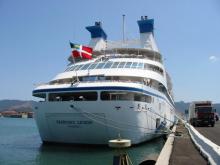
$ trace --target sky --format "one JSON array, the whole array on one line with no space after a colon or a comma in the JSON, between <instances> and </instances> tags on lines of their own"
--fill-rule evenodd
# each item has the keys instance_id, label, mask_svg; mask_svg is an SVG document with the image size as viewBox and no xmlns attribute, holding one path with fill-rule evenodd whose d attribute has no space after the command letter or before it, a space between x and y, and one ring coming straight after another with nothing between
<instances>
[{"instance_id":1,"label":"sky","mask_svg":"<svg viewBox=\"0 0 220 165\"><path fill-rule=\"evenodd\" d=\"M122 15L125 14L125 38L130 39L139 38L138 26L136 21L143 15L153 18L155 22L155 39L163 57L165 66L171 77L173 82L174 101L183 101L188 102L198 100L210 100L216 103L220 103L220 73L220 4L219 0L186 0L182 1L178 0L115 0L55 0L0 0L0 99L11 99L30 100L34 99L32 92L36 84L48 82L55 77L57 73L64 71L68 63L67 59L71 52L69 44L69 40L75 43L88 44L90 40L90 34L84 27L94 25L94 21L102 21L103 28L107 34L109 40L122 40Z\"/></svg>"}]
</instances>

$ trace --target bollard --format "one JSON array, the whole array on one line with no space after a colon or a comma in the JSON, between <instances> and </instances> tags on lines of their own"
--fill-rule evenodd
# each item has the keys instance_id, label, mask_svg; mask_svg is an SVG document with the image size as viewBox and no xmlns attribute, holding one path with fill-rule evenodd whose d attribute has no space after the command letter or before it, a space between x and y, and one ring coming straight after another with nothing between
<instances>
[{"instance_id":1,"label":"bollard","mask_svg":"<svg viewBox=\"0 0 220 165\"><path fill-rule=\"evenodd\" d=\"M132 165L132 163L128 155L123 149L131 146L131 141L127 139L121 139L119 136L119 139L109 140L109 147L117 149L117 155L114 155L113 158L113 165Z\"/></svg>"}]
</instances>

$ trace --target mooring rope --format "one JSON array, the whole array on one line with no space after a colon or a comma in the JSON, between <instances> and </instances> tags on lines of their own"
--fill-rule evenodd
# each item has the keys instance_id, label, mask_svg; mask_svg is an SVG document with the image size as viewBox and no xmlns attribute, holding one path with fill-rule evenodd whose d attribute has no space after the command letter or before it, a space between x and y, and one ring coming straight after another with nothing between
<instances>
[{"instance_id":1,"label":"mooring rope","mask_svg":"<svg viewBox=\"0 0 220 165\"><path fill-rule=\"evenodd\" d=\"M124 131L122 130L127 131L137 132L138 130L126 128L123 128L116 126L117 124L127 126L129 126L142 129L146 130L155 131L153 132L145 132L145 134L170 134L172 132L169 128L165 128L169 131L167 132L165 132L160 130L144 127L136 125L126 123L118 121L116 121L112 119L103 117L99 115L96 115L96 114L81 110L80 108L76 108L75 106L71 108L81 112L83 115L91 120L95 121L95 122L100 124L106 126L119 130ZM97 120L100 119L101 119L109 121L113 123L117 123L115 124L108 124L103 121ZM161 116L156 113L153 114L155 114L163 118L165 118ZM152 119L156 121L157 120L152 117L150 118ZM152 113L154 112L152 112L153 111L147 110ZM168 119L167 119L167 120L171 121Z\"/></svg>"}]
</instances>

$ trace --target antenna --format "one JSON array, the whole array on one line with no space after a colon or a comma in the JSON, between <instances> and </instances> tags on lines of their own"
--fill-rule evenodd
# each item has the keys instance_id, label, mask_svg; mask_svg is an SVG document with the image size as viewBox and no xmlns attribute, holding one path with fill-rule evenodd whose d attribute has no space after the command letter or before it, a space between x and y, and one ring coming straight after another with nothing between
<instances>
[{"instance_id":1,"label":"antenna","mask_svg":"<svg viewBox=\"0 0 220 165\"><path fill-rule=\"evenodd\" d=\"M123 44L125 40L125 14L121 15L123 16Z\"/></svg>"}]
</instances>

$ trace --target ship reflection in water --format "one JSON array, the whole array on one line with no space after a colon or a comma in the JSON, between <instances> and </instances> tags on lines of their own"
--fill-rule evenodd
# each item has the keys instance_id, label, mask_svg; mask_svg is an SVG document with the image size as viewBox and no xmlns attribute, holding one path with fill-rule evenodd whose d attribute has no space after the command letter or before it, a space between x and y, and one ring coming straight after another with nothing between
<instances>
[{"instance_id":1,"label":"ship reflection in water","mask_svg":"<svg viewBox=\"0 0 220 165\"><path fill-rule=\"evenodd\" d=\"M84 165L97 164L95 165L104 164L112 164L112 158L115 152L113 149L103 146L87 146L65 145L43 145L40 138L34 119L8 118L0 118L0 135L1 139L0 144L0 164L9 165L9 164L26 165L32 164L33 165L61 165L59 164L65 165L70 164L79 165L83 164ZM142 161L149 158L156 157L159 153L163 146L163 139L159 138L152 141L136 146L127 149L127 152L131 158L134 164L138 164Z\"/></svg>"}]
</instances>

